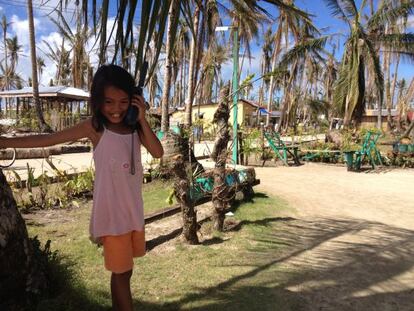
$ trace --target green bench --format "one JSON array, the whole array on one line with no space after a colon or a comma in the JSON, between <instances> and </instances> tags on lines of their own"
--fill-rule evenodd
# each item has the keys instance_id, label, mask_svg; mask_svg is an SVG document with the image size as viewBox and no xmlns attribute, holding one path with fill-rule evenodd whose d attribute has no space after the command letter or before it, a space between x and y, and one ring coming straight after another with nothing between
<instances>
[{"instance_id":1,"label":"green bench","mask_svg":"<svg viewBox=\"0 0 414 311\"><path fill-rule=\"evenodd\" d=\"M275 132L264 132L264 136L268 142L270 147L275 153L278 158L282 161L284 165L288 166L288 155L290 155L294 161L295 165L300 165L299 157L298 156L298 151L299 147L300 146L291 144L292 145L287 145L286 143L281 140L279 133Z\"/></svg>"},{"instance_id":2,"label":"green bench","mask_svg":"<svg viewBox=\"0 0 414 311\"><path fill-rule=\"evenodd\" d=\"M360 149L356 151L344 151L345 161L347 164L347 169L350 171L360 171L362 164L365 159L369 159L368 160L374 170L378 165L382 165L381 155L379 151L376 146L376 142L380 136L380 133L375 133L371 131L368 131L365 136Z\"/></svg>"}]
</instances>

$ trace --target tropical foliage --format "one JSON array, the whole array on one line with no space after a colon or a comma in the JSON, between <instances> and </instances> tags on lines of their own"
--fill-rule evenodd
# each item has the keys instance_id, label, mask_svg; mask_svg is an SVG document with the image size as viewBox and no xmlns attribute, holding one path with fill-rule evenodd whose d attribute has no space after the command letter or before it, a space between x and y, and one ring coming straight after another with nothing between
<instances>
[{"instance_id":1,"label":"tropical foliage","mask_svg":"<svg viewBox=\"0 0 414 311\"><path fill-rule=\"evenodd\" d=\"M61 41L53 43L44 41L43 60L52 61L56 69L53 84L63 84L88 89L93 72L102 63L112 62L120 64L137 76L144 60L149 62L150 68L146 83L149 103L155 109L160 109L162 131L168 130L169 114L173 108L182 107L185 111L184 125L190 126L198 115L193 112L195 106L217 101L219 90L224 84L222 70L223 64L231 61L229 46L239 47L239 80L245 78L246 68L252 60L252 42L261 42L260 82L241 87L238 96L257 102L268 111L280 110L281 116L276 129L286 132L303 124L319 123L318 117L323 114L329 121L333 118L343 118L345 126L357 125L366 107L374 108L387 107L389 127L403 128L412 97L404 97L410 89L398 87L412 82L398 78L400 62L412 60L414 36L407 27L409 18L413 12L414 2L409 0L383 0L379 1L329 0L324 1L334 17L339 18L347 27L347 31L340 36L314 26L315 17L303 11L295 0L277 0L257 1L237 0L223 1L217 0L119 1L115 11L109 0L71 2L60 0L50 20L56 25ZM9 37L10 22L3 16L1 23L4 55L0 64L0 85L2 89L18 88L25 83L16 70L21 54L21 45L16 37ZM226 34L214 31L217 27L224 24L231 26ZM37 77L42 77L42 62L37 58ZM397 121L390 118L393 107L399 111ZM268 113L266 123L270 127L272 116ZM236 29L239 42L232 42ZM73 13L70 20L66 11Z\"/></svg>"}]
</instances>

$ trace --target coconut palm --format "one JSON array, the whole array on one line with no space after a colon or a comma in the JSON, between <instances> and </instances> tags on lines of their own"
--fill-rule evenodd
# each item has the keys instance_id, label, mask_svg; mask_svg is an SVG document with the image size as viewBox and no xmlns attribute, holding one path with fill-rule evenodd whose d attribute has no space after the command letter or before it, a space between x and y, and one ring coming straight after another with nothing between
<instances>
[{"instance_id":1,"label":"coconut palm","mask_svg":"<svg viewBox=\"0 0 414 311\"><path fill-rule=\"evenodd\" d=\"M2 63L0 66L0 88L5 90L6 86L6 79L7 81L7 87L11 89L21 89L24 81L23 78L9 67L7 73L5 68Z\"/></svg>"},{"instance_id":2,"label":"coconut palm","mask_svg":"<svg viewBox=\"0 0 414 311\"><path fill-rule=\"evenodd\" d=\"M161 106L161 131L164 132L168 131L169 125L169 98L171 83L171 72L172 60L174 45L175 31L177 27L179 16L180 0L172 0L170 8L168 15L168 26L166 48L166 55L165 66L164 81Z\"/></svg>"},{"instance_id":3,"label":"coconut palm","mask_svg":"<svg viewBox=\"0 0 414 311\"><path fill-rule=\"evenodd\" d=\"M300 30L299 37L297 44L285 54L283 55L277 67L284 68L290 65L288 80L285 84L284 95L281 113L281 119L278 128L286 130L289 124L296 125L296 111L304 108L309 102L309 96L313 100L317 100L316 96L312 94L312 90L316 95L317 86L319 79L320 64L325 64L325 58L321 55L325 53L324 47L328 38L327 36L319 37L315 37L310 34L308 26L304 25Z\"/></svg>"},{"instance_id":4,"label":"coconut palm","mask_svg":"<svg viewBox=\"0 0 414 311\"><path fill-rule=\"evenodd\" d=\"M51 130L50 126L46 124L45 119L44 121L43 113L39 96L39 89L37 69L36 54L35 34L33 18L33 13L32 0L27 0L27 11L29 24L30 52L31 56L32 76L33 99L34 101L38 123L39 128L41 132L50 132Z\"/></svg>"},{"instance_id":5,"label":"coconut palm","mask_svg":"<svg viewBox=\"0 0 414 311\"><path fill-rule=\"evenodd\" d=\"M44 59L41 57L37 57L36 62L37 62L38 74L38 81L41 81L41 77L43 72L43 68L47 67L46 66Z\"/></svg>"},{"instance_id":6,"label":"coconut palm","mask_svg":"<svg viewBox=\"0 0 414 311\"><path fill-rule=\"evenodd\" d=\"M272 28L269 26L266 31L264 35L262 47L261 64L261 74L263 75L271 71L271 56L273 52L272 39L273 37L272 32ZM269 80L267 79L262 79L261 84L261 86L259 90L259 105L261 106L263 102L264 98L265 89L269 84Z\"/></svg>"},{"instance_id":7,"label":"coconut palm","mask_svg":"<svg viewBox=\"0 0 414 311\"><path fill-rule=\"evenodd\" d=\"M289 45L289 38L291 38L295 43L299 41L300 35L301 24L306 24L314 33L316 31L307 14L297 9L293 0L283 0L279 5L279 15L276 21L278 25L273 38L274 45L272 57L272 72L277 69L277 65L280 60L281 52L284 44L286 50ZM276 84L276 78L272 75L270 78L267 102L267 108L269 112L272 111L273 95ZM270 123L270 115L267 115L266 124L268 127ZM286 114L286 108L282 106L282 114ZM280 130L280 122L277 129ZM289 83L286 87L290 87ZM289 93L285 91L285 95Z\"/></svg>"},{"instance_id":8,"label":"coconut palm","mask_svg":"<svg viewBox=\"0 0 414 311\"><path fill-rule=\"evenodd\" d=\"M51 21L57 26L58 30L70 47L69 53L71 54L71 60L72 86L79 88L87 88L87 82L88 68L90 67L89 54L86 50L86 45L91 36L91 32L89 31L87 26L84 25L83 17L78 9L76 13L76 32L73 32L65 18L61 12L57 12L58 16L58 19L51 18Z\"/></svg>"},{"instance_id":9,"label":"coconut palm","mask_svg":"<svg viewBox=\"0 0 414 311\"><path fill-rule=\"evenodd\" d=\"M378 47L386 48L389 53L401 53L406 56L412 57L414 42L414 35L407 33L385 33L386 26L393 23L402 16L407 15L411 13L414 5L412 1L405 3L394 3L400 1L382 1L379 6L378 10L364 23L362 18L363 10L367 2L363 0L358 10L354 0L344 0L340 1L332 0L324 0L331 10L333 15L338 17L346 22L349 28L349 35L345 43L345 48L339 72L339 77L335 86L333 99L335 104L342 113L344 117L344 125L348 127L353 119L357 124L363 113L365 106L366 75L364 71L368 71L374 82L379 114L379 122L378 127L381 128L381 115L384 93L384 79L377 48Z\"/></svg>"},{"instance_id":10,"label":"coconut palm","mask_svg":"<svg viewBox=\"0 0 414 311\"><path fill-rule=\"evenodd\" d=\"M4 64L5 62L4 70L5 68L4 72L7 73L8 71L8 56L7 37L7 30L9 25L11 25L12 24L7 22L7 18L4 14L2 17L1 23L1 27L3 32L3 36L4 54ZM7 76L6 74L4 77L4 84L5 88L3 89L8 89L8 85Z\"/></svg>"},{"instance_id":11,"label":"coconut palm","mask_svg":"<svg viewBox=\"0 0 414 311\"><path fill-rule=\"evenodd\" d=\"M200 20L202 9L202 1L198 0L191 1L194 8L193 14L194 18L193 23L189 22L192 36L191 38L190 49L189 65L188 76L188 85L187 92L185 100L185 115L184 124L188 127L190 127L192 123L192 107L194 98L195 84L195 78L196 62L198 54L197 55L198 49L197 50L199 40L201 40L199 28L200 24ZM191 16L191 11L188 7L187 11ZM187 19L190 21L193 19L189 18Z\"/></svg>"},{"instance_id":12,"label":"coconut palm","mask_svg":"<svg viewBox=\"0 0 414 311\"><path fill-rule=\"evenodd\" d=\"M7 22L7 17L4 15L2 16L1 25L3 33L3 37L4 55L4 67L2 71L3 75L2 76L2 90L6 89L6 91L9 87L9 81L8 77L9 73L8 60L7 37L7 32L8 26L12 24ZM5 105L5 109L7 112L8 106L8 100L6 97ZM0 114L1 112L1 104L0 106Z\"/></svg>"},{"instance_id":13,"label":"coconut palm","mask_svg":"<svg viewBox=\"0 0 414 311\"><path fill-rule=\"evenodd\" d=\"M395 60L393 77L391 83L391 68L392 54L384 50L384 62L383 60L384 67L384 71L386 79L385 84L385 105L387 109L387 120L388 130L390 130L393 126L391 115L391 110L394 105L394 96L397 83L398 79L398 73L400 61L400 54L394 55ZM407 27L407 15L403 13L403 16L394 23L388 26L385 30L386 33L404 33Z\"/></svg>"},{"instance_id":14,"label":"coconut palm","mask_svg":"<svg viewBox=\"0 0 414 311\"><path fill-rule=\"evenodd\" d=\"M55 78L57 85L70 85L71 79L71 66L70 51L65 49L65 40L63 36L61 46L57 46L56 42L53 43L53 47L49 42L43 41L49 51L44 51L44 54L56 65Z\"/></svg>"},{"instance_id":15,"label":"coconut palm","mask_svg":"<svg viewBox=\"0 0 414 311\"><path fill-rule=\"evenodd\" d=\"M7 50L9 54L10 60L10 66L13 72L16 68L19 60L19 56L23 53L22 47L24 46L20 44L19 43L17 36L14 36L11 38L6 39L7 46Z\"/></svg>"}]
</instances>

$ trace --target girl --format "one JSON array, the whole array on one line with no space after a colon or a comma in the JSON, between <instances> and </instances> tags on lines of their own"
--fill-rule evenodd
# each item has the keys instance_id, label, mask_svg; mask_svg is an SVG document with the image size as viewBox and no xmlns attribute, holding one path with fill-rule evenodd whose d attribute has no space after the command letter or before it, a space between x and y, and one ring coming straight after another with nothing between
<instances>
[{"instance_id":1,"label":"girl","mask_svg":"<svg viewBox=\"0 0 414 311\"><path fill-rule=\"evenodd\" d=\"M93 239L103 244L105 268L112 272L111 279L111 289L113 308L117 310L132 310L132 299L130 287L130 281L133 265L133 257L143 256L145 252L144 218L141 188L143 178L142 171L140 144L144 145L154 158L160 158L163 154L163 149L158 139L151 129L145 117L146 106L143 97L134 95L134 80L130 74L121 67L114 65L102 65L95 74L91 88L90 100L92 111L92 118L82 122L75 126L49 135L35 135L17 138L0 138L0 148L7 148L12 147L19 148L44 147L64 142L77 140L86 137L90 139L93 145L93 155L95 166L95 174L92 215L90 221L90 232ZM125 124L124 119L130 104L138 108L138 113L136 125L131 127Z\"/></svg>"}]
</instances>

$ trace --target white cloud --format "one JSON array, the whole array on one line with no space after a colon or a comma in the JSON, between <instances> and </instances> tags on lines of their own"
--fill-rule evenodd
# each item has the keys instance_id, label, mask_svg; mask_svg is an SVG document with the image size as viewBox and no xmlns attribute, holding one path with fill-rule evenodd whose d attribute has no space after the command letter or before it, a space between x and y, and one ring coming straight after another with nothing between
<instances>
[{"instance_id":1,"label":"white cloud","mask_svg":"<svg viewBox=\"0 0 414 311\"><path fill-rule=\"evenodd\" d=\"M11 20L11 23L10 28L14 35L18 37L19 43L23 45L23 46L27 46L29 43L29 29L28 20L20 20L20 19L17 15L13 15L10 20ZM34 24L35 32L41 30L42 28L40 21L36 18L34 18Z\"/></svg>"}]
</instances>

